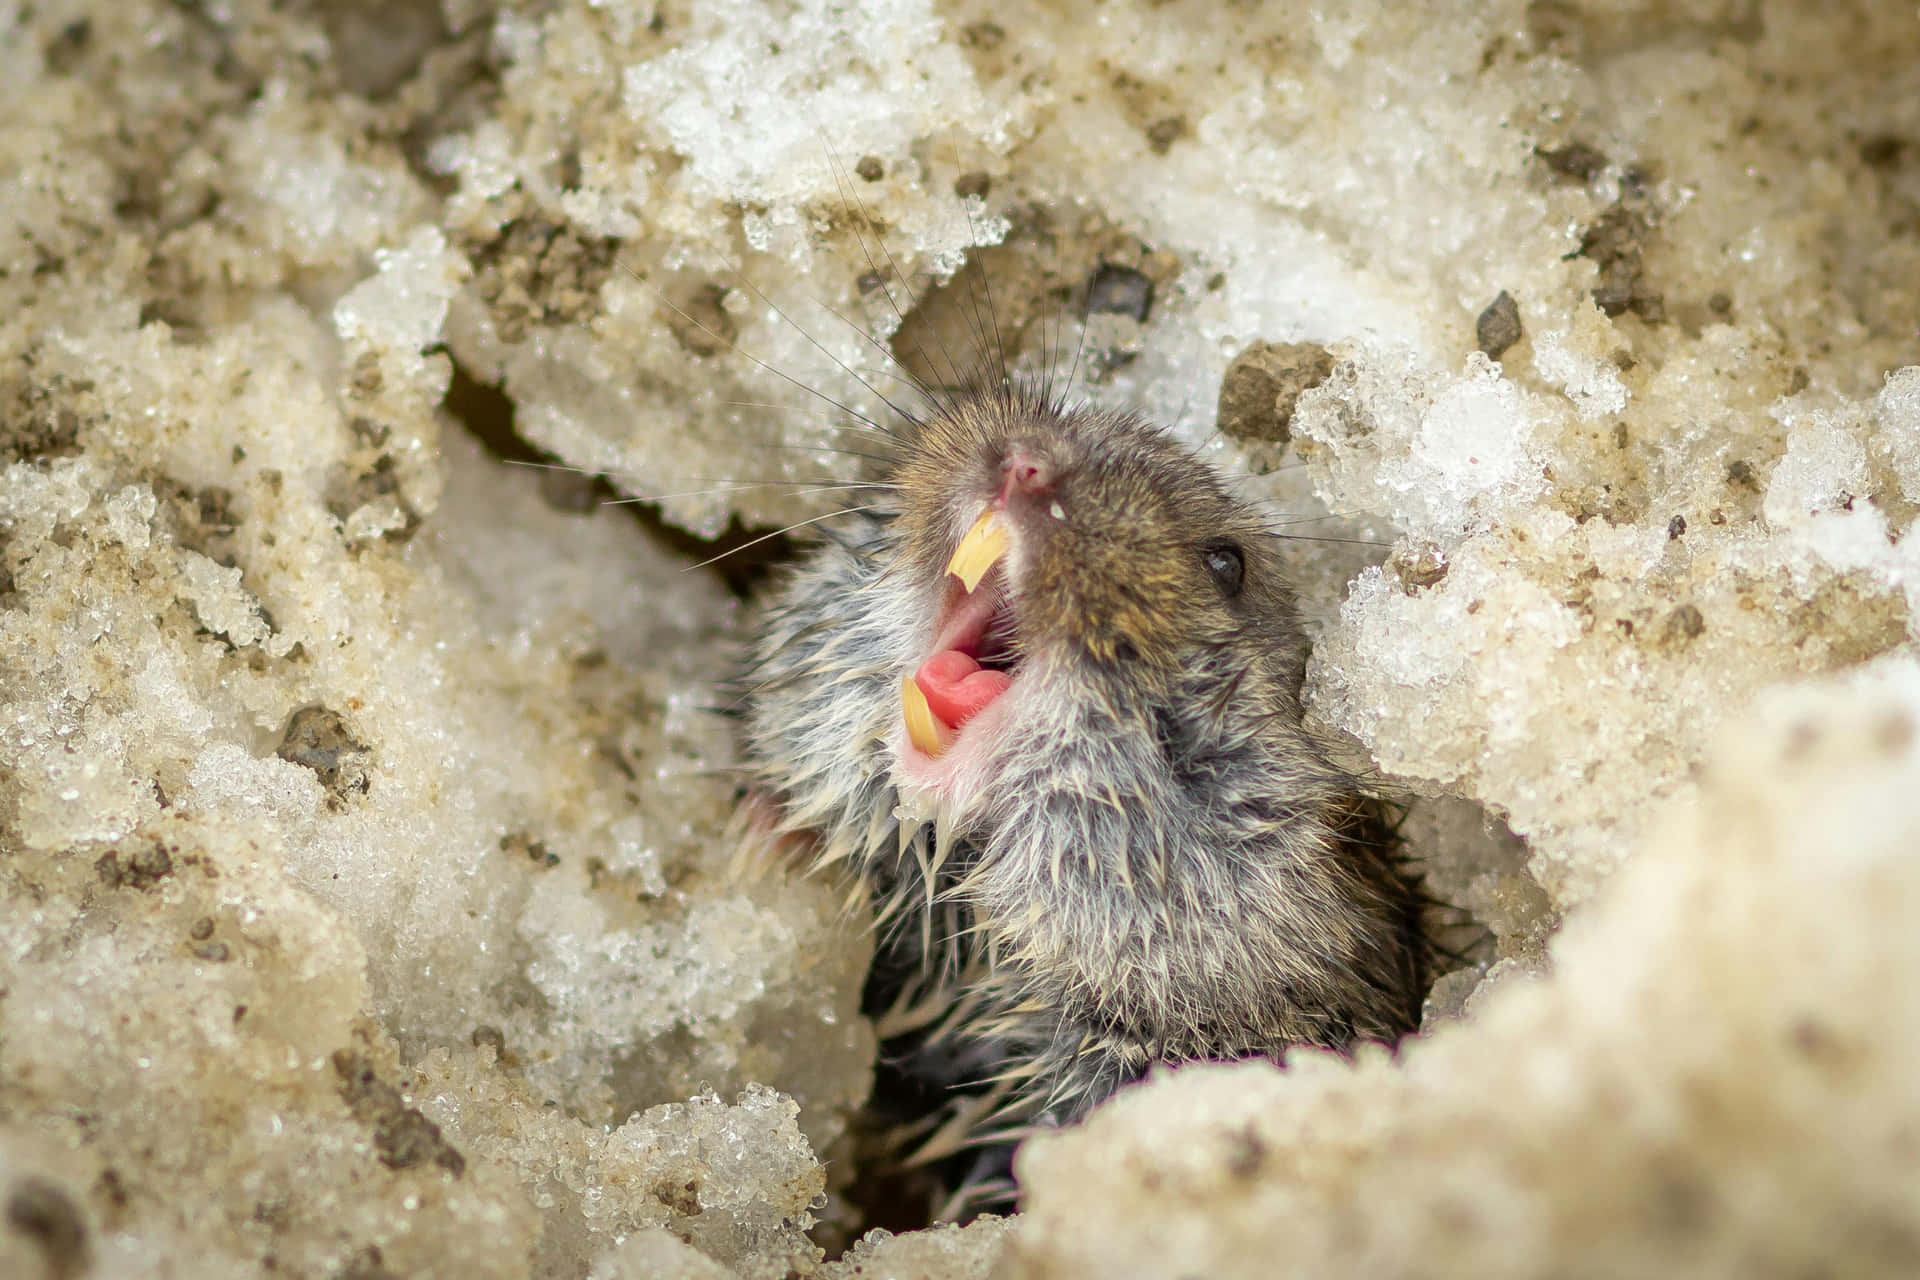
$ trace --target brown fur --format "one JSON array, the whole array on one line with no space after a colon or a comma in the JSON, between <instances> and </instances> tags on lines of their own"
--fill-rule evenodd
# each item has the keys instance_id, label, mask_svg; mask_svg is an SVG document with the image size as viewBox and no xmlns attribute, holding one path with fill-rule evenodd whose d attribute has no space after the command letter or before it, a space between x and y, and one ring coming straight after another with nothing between
<instances>
[{"instance_id":1,"label":"brown fur","mask_svg":"<svg viewBox=\"0 0 1920 1280\"><path fill-rule=\"evenodd\" d=\"M749 751L757 785L776 801L786 828L813 834L828 860L848 860L872 885L890 929L890 972L916 972L955 1013L917 1053L1014 1080L1014 1114L1068 1119L1158 1062L1278 1054L1298 1044L1345 1050L1358 1040L1392 1041L1416 1028L1430 970L1420 905L1376 805L1303 725L1300 691L1309 647L1282 569L1282 540L1205 465L1156 429L1124 415L1062 407L1004 386L946 398L941 410L902 430L888 510L838 534L792 576L770 613L749 676ZM985 787L925 804L899 771L899 681L917 667L954 586L944 569L960 535L1003 485L1002 464L1013 449L1044 460L1056 478L1043 501L1007 506L1016 544L1006 563L1020 660ZM1236 591L1218 571L1224 546L1245 565Z\"/></svg>"}]
</instances>

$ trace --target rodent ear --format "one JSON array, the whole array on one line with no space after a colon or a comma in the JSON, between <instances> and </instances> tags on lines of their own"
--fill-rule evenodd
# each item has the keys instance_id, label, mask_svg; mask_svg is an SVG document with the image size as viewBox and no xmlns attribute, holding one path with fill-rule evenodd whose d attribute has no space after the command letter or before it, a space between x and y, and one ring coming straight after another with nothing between
<instances>
[{"instance_id":1,"label":"rodent ear","mask_svg":"<svg viewBox=\"0 0 1920 1280\"><path fill-rule=\"evenodd\" d=\"M1224 596L1230 599L1238 595L1244 585L1245 565L1244 554L1239 544L1230 539L1216 539L1201 545L1201 561Z\"/></svg>"}]
</instances>

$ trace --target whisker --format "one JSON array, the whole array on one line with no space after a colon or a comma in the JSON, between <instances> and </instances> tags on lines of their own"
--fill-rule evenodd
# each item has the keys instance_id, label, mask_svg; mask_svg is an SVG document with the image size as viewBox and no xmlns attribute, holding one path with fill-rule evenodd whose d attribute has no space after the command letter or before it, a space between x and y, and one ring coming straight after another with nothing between
<instances>
[{"instance_id":1,"label":"whisker","mask_svg":"<svg viewBox=\"0 0 1920 1280\"><path fill-rule=\"evenodd\" d=\"M1067 379L1061 391L1061 403L1071 393L1085 347L1092 295L1091 282L1083 283L1079 322L1079 330L1072 363L1069 370Z\"/></svg>"},{"instance_id":2,"label":"whisker","mask_svg":"<svg viewBox=\"0 0 1920 1280\"><path fill-rule=\"evenodd\" d=\"M905 381L924 399L937 406L947 407L933 388L917 375L895 356L888 346L863 329L854 321L836 309L816 299L816 305L839 320L863 340L873 346L890 362L899 369L899 374L885 370L861 370L872 375L897 379Z\"/></svg>"},{"instance_id":3,"label":"whisker","mask_svg":"<svg viewBox=\"0 0 1920 1280\"><path fill-rule=\"evenodd\" d=\"M856 228L855 237L873 274L879 278L883 295L904 329L906 318L892 294L889 276L899 279L911 308L917 308L920 302L894 258L883 237L879 237L879 245L888 269L886 273L881 272L863 235ZM828 154L830 170L844 198L852 201L864 225L872 227L874 222L857 190L843 179L843 170L829 136L819 129L816 121L816 129ZM955 386L961 385L961 381L950 354L943 349L942 353ZM929 368L938 371L917 338L912 341L916 352ZM932 402L951 414L953 406L951 400L933 396Z\"/></svg>"},{"instance_id":4,"label":"whisker","mask_svg":"<svg viewBox=\"0 0 1920 1280\"><path fill-rule=\"evenodd\" d=\"M1363 546L1379 548L1391 548L1395 543L1386 541L1355 539L1299 534L1289 534L1273 532L1271 536L1292 541L1309 541L1333 544Z\"/></svg>"},{"instance_id":5,"label":"whisker","mask_svg":"<svg viewBox=\"0 0 1920 1280\"><path fill-rule=\"evenodd\" d=\"M896 464L898 457L891 455L865 452L837 446L773 443L758 447L797 451L806 451L835 454L866 459L888 465ZM789 414L796 412L790 405L772 402L727 400L713 402L724 407L758 408ZM806 416L826 417L816 411L812 411Z\"/></svg>"},{"instance_id":6,"label":"whisker","mask_svg":"<svg viewBox=\"0 0 1920 1280\"><path fill-rule=\"evenodd\" d=\"M888 429L874 419L761 359L745 349L731 343L686 312L666 296L664 292L649 282L629 265L622 263L623 268L635 282L647 289L660 301L683 319L701 330L724 349L730 349L737 352L755 365L799 389L821 400L885 436L891 438L892 434ZM784 321L788 318L776 307L772 307ZM806 337L805 331L799 330Z\"/></svg>"},{"instance_id":7,"label":"whisker","mask_svg":"<svg viewBox=\"0 0 1920 1280\"><path fill-rule=\"evenodd\" d=\"M864 459L888 466L896 465L899 461L899 457L821 445L791 445L777 444L766 447L794 451L801 451L840 455Z\"/></svg>"},{"instance_id":8,"label":"whisker","mask_svg":"<svg viewBox=\"0 0 1920 1280\"><path fill-rule=\"evenodd\" d=\"M1052 412L1061 412L1064 408L1064 398L1055 394L1056 381L1060 373L1060 355L1064 345L1065 317L1064 299L1055 301L1053 289L1042 287L1039 296L1043 375L1039 381L1038 392L1045 407ZM1060 237L1054 235L1052 223L1048 219L1043 229L1036 227L1036 252L1041 238L1051 244L1051 277L1043 273L1041 279L1062 277L1062 255Z\"/></svg>"},{"instance_id":9,"label":"whisker","mask_svg":"<svg viewBox=\"0 0 1920 1280\"><path fill-rule=\"evenodd\" d=\"M943 399L935 388L915 374L891 349L849 318L824 303L817 303L881 352L889 362L899 368L919 395L929 403L948 412L952 410L951 402ZM828 166L842 200L851 200L860 215L861 223L869 227L874 224L856 188L845 178L844 169L829 137L815 125L827 154ZM888 284L888 275L880 271L864 236L858 227L853 227L854 235L871 273L879 283L884 298L903 330L907 318L898 305ZM896 275L900 274L882 238L881 247L888 260L889 271ZM901 275L903 289L914 306L919 305L910 287ZM915 338L914 349L931 369L931 362Z\"/></svg>"},{"instance_id":10,"label":"whisker","mask_svg":"<svg viewBox=\"0 0 1920 1280\"><path fill-rule=\"evenodd\" d=\"M1229 483L1237 485L1257 481L1267 476L1276 475L1300 470L1307 465L1305 460L1296 459L1274 465L1263 471L1245 471L1235 470L1224 473L1224 477Z\"/></svg>"},{"instance_id":11,"label":"whisker","mask_svg":"<svg viewBox=\"0 0 1920 1280\"><path fill-rule=\"evenodd\" d=\"M913 418L831 351L805 328L797 323L741 271L734 267L733 275L782 320L800 334L803 339L831 361L844 373L879 399L900 419L911 422ZM887 430L869 419L870 424L883 431Z\"/></svg>"},{"instance_id":12,"label":"whisker","mask_svg":"<svg viewBox=\"0 0 1920 1280\"><path fill-rule=\"evenodd\" d=\"M798 529L842 516L874 511L882 509L882 503L846 508L807 519L767 533L701 562L686 567L682 572L688 572L710 566L730 556Z\"/></svg>"},{"instance_id":13,"label":"whisker","mask_svg":"<svg viewBox=\"0 0 1920 1280\"><path fill-rule=\"evenodd\" d=\"M611 473L591 469L563 462L538 462L520 459L502 459L504 465L529 469L565 472L598 478Z\"/></svg>"},{"instance_id":14,"label":"whisker","mask_svg":"<svg viewBox=\"0 0 1920 1280\"><path fill-rule=\"evenodd\" d=\"M990 366L993 354L987 340L986 327L980 313L978 276L984 276L985 267L976 260L971 263L975 268L975 274L966 277L965 305L959 307L960 314L965 321L972 337L974 349L980 367L984 370ZM959 283L960 276L956 273L955 284Z\"/></svg>"},{"instance_id":15,"label":"whisker","mask_svg":"<svg viewBox=\"0 0 1920 1280\"><path fill-rule=\"evenodd\" d=\"M789 445L775 445L770 447L794 451L802 451L834 454L864 459L886 465L898 464L899 459L893 456L870 453L827 446Z\"/></svg>"},{"instance_id":16,"label":"whisker","mask_svg":"<svg viewBox=\"0 0 1920 1280\"><path fill-rule=\"evenodd\" d=\"M755 481L739 482L723 481L710 488L663 494L638 495L604 500L602 506L656 503L674 499L709 496L767 488L774 488L811 484L807 481ZM800 496L857 489L872 489L891 491L893 486L875 482L847 482L794 490L793 496Z\"/></svg>"},{"instance_id":17,"label":"whisker","mask_svg":"<svg viewBox=\"0 0 1920 1280\"><path fill-rule=\"evenodd\" d=\"M1005 345L991 291L990 276L982 261L980 268L980 279L985 293L988 315L992 325L999 366L999 380L1002 385L1007 383L1010 376ZM965 200L970 239L973 247L979 248L978 230L973 218L972 198Z\"/></svg>"},{"instance_id":18,"label":"whisker","mask_svg":"<svg viewBox=\"0 0 1920 1280\"><path fill-rule=\"evenodd\" d=\"M905 383L921 394L928 394L921 391L921 381L910 372L895 372L884 367L878 368L865 365L856 365L852 369L866 376ZM860 333L853 321L849 320L833 309L822 304L816 304L836 318L854 327L856 333ZM869 337L868 341L878 341Z\"/></svg>"},{"instance_id":19,"label":"whisker","mask_svg":"<svg viewBox=\"0 0 1920 1280\"><path fill-rule=\"evenodd\" d=\"M1185 418L1193 403L1193 394L1189 391L1182 399L1167 425L1171 428L1176 428ZM1201 444L1202 449L1215 436L1219 434L1218 427Z\"/></svg>"},{"instance_id":20,"label":"whisker","mask_svg":"<svg viewBox=\"0 0 1920 1280\"><path fill-rule=\"evenodd\" d=\"M711 497L717 493L746 493L751 489L778 489L812 483L808 480L724 480L709 489L683 489L678 493L635 493L629 497L609 497L600 507L629 507L635 503L665 503L677 497ZM893 489L891 485L857 480L848 484L826 484L808 489L793 489L793 497L805 497L810 493L842 493L848 489Z\"/></svg>"},{"instance_id":21,"label":"whisker","mask_svg":"<svg viewBox=\"0 0 1920 1280\"><path fill-rule=\"evenodd\" d=\"M1348 512L1328 512L1290 517L1270 524L1269 528L1276 528L1332 520L1358 519L1367 517L1376 513L1364 511L1350 511Z\"/></svg>"},{"instance_id":22,"label":"whisker","mask_svg":"<svg viewBox=\"0 0 1920 1280\"><path fill-rule=\"evenodd\" d=\"M890 490L895 487L888 482L865 480L838 481L824 477L812 479L760 479L695 477L687 478L709 482L716 487L665 494L635 495L607 501L604 505L638 502L655 502L678 498L709 495L735 489L787 487L801 489L808 494L856 488ZM565 463L548 463L509 459L503 460L506 465L535 470L574 474L617 482L618 473L592 470ZM822 446L777 445L770 447L828 453L842 453L886 463L894 459Z\"/></svg>"},{"instance_id":23,"label":"whisker","mask_svg":"<svg viewBox=\"0 0 1920 1280\"><path fill-rule=\"evenodd\" d=\"M1050 407L1056 407L1053 389L1058 370L1058 358L1063 330L1061 311L1055 310L1048 316L1048 289L1041 290L1041 334L1043 373L1040 390L1043 402ZM1054 242L1054 267L1057 275L1059 264L1059 246L1056 238Z\"/></svg>"}]
</instances>

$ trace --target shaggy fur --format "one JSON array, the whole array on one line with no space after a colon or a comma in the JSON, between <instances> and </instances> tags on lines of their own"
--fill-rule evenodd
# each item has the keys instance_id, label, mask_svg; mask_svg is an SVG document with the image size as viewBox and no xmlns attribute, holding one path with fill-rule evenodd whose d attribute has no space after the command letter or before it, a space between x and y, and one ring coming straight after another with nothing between
<instances>
[{"instance_id":1,"label":"shaggy fur","mask_svg":"<svg viewBox=\"0 0 1920 1280\"><path fill-rule=\"evenodd\" d=\"M1155 429L1127 416L1063 409L1015 389L951 396L940 411L902 431L885 511L853 517L789 578L767 618L747 680L749 756L756 786L775 801L782 829L811 837L824 862L848 862L872 888L887 930L889 971L922 975L913 992L947 1014L935 1038L975 1073L1011 1080L1014 1115L1068 1120L1157 1062L1272 1054L1299 1044L1345 1050L1357 1040L1393 1041L1416 1027L1430 972L1418 891L1402 873L1374 804L1303 727L1299 693L1309 648L1280 566L1280 539L1208 467ZM961 535L1003 485L1002 466L1011 448L1047 460L1057 512L1008 510L1016 535L1004 568L1019 658L986 773L929 796L903 775L900 682L924 660L951 584L943 569ZM1216 572L1223 545L1245 563L1238 585Z\"/></svg>"}]
</instances>

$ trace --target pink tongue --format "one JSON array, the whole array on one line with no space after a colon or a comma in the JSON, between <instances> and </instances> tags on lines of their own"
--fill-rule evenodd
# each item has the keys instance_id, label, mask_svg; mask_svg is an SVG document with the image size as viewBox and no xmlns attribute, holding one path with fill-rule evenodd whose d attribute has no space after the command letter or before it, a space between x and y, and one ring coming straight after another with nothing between
<instances>
[{"instance_id":1,"label":"pink tongue","mask_svg":"<svg viewBox=\"0 0 1920 1280\"><path fill-rule=\"evenodd\" d=\"M933 714L949 728L957 729L981 711L1009 687L1012 677L1006 672L982 668L973 658L958 650L947 650L935 654L924 663L914 677L915 683L925 697Z\"/></svg>"}]
</instances>

